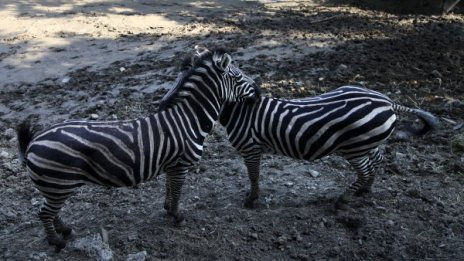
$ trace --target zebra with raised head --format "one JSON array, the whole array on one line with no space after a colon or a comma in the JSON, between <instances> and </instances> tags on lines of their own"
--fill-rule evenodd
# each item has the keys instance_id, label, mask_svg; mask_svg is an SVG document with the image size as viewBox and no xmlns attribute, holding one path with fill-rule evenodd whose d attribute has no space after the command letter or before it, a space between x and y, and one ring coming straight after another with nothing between
<instances>
[{"instance_id":1,"label":"zebra with raised head","mask_svg":"<svg viewBox=\"0 0 464 261\"><path fill-rule=\"evenodd\" d=\"M263 97L257 102L253 104L234 102L224 107L220 114L219 122L226 128L227 134L231 143L243 156L251 184L251 188L245 200L245 207L251 208L259 195L260 158L263 152L272 152L298 159L311 160L318 159L329 154L338 152L353 166L357 173L357 180L336 200L336 207L344 208L352 195L369 191L374 179L375 167L382 161L383 156L379 146L385 143L394 130L396 119L396 112L405 112L414 113L425 124L421 130L407 129L402 135L422 134L437 127L439 121L431 114L419 109L414 109L396 104L386 96L378 92L363 88L351 86L344 86L330 92L314 97L290 100Z\"/></svg>"},{"instance_id":2,"label":"zebra with raised head","mask_svg":"<svg viewBox=\"0 0 464 261\"><path fill-rule=\"evenodd\" d=\"M132 186L151 179L162 173L167 174L165 207L178 223L184 219L178 208L181 188L188 170L200 160L206 135L210 132L224 103L233 101L256 100L260 90L253 81L233 65L231 56L223 50L210 51L202 48L197 48L197 54L187 61L189 68L182 73L170 92L163 98L159 112L144 118L122 121L71 121L55 125L36 134L27 122L19 125L17 129L20 157L25 164L33 182L45 199L39 213L39 217L44 226L49 244L56 245L57 252L66 245L64 238L71 233L71 228L63 222L58 214L65 202L80 186L89 183L112 187ZM58 234L63 234L63 240Z\"/></svg>"}]
</instances>

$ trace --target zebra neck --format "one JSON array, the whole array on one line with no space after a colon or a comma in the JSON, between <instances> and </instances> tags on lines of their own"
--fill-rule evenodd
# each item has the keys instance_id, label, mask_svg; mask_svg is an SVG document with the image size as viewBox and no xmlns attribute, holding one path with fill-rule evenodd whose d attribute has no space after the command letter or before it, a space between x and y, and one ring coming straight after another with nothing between
<instances>
[{"instance_id":1,"label":"zebra neck","mask_svg":"<svg viewBox=\"0 0 464 261\"><path fill-rule=\"evenodd\" d=\"M214 125L214 122L218 119L219 109L219 104L214 102L200 102L195 99L185 99L185 100L176 104L166 111L176 116L179 120L179 124L183 125L189 135L197 139L201 138L202 141L211 131Z\"/></svg>"}]
</instances>

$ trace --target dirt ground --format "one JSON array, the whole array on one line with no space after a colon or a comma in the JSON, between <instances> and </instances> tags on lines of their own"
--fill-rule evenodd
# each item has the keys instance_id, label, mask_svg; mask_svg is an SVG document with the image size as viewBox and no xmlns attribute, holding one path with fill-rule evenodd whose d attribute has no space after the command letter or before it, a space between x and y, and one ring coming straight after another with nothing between
<instances>
[{"instance_id":1,"label":"dirt ground","mask_svg":"<svg viewBox=\"0 0 464 261\"><path fill-rule=\"evenodd\" d=\"M89 1L32 1L1 1L0 54L0 259L5 260L196 260L420 260L459 260L464 258L464 153L453 141L464 132L464 11L461 6L445 17L422 1L400 5L398 1L377 0L371 1L328 0L324 1ZM13 129L20 120L31 117L44 126L70 119L129 119L156 113L158 101L174 81L181 58L197 44L229 49L243 71L261 80L264 95L290 98L316 95L346 84L359 84L386 94L401 104L430 111L442 119L440 128L433 133L405 141L391 140L386 146L385 172L378 175L371 194L358 198L350 211L334 211L334 199L343 192L354 179L354 172L345 160L335 155L312 162L299 161L275 155L265 155L262 163L261 196L253 210L243 208L243 201L249 184L241 158L228 142L221 127L217 126L208 138L202 162L187 176L180 204L186 216L186 223L177 227L163 210L164 176L134 188L110 189L87 185L70 199L62 212L63 219L73 227L74 233L66 248L57 254L46 242L44 232L36 214L42 200L17 158L17 143ZM400 115L401 119L414 120L404 115Z\"/></svg>"}]
</instances>

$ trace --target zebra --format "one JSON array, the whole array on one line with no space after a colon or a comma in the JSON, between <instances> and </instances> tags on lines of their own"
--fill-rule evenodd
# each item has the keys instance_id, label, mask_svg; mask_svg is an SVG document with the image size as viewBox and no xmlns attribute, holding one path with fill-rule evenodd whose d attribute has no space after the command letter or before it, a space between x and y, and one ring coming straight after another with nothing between
<instances>
[{"instance_id":1,"label":"zebra","mask_svg":"<svg viewBox=\"0 0 464 261\"><path fill-rule=\"evenodd\" d=\"M185 218L178 208L182 184L189 169L201 159L204 139L212 129L223 104L232 101L255 101L259 95L259 88L254 81L232 63L232 58L224 49L210 50L196 46L196 54L186 60L190 67L181 73L172 89L162 99L158 112L146 117L132 120L116 121L90 121L84 120L70 121L54 125L40 132L36 132L28 120L18 125L17 131L20 160L26 165L29 175L35 186L45 199L38 214L45 230L48 243L55 246L57 252L66 246L66 238L72 233L72 229L61 220L59 213L65 202L80 186L90 183L110 187L119 187L132 186L149 180L162 173L166 173L166 196L164 206L169 215L173 216L176 222L180 222Z\"/></svg>"},{"instance_id":2,"label":"zebra","mask_svg":"<svg viewBox=\"0 0 464 261\"><path fill-rule=\"evenodd\" d=\"M253 104L234 102L224 107L220 114L219 122L225 127L228 139L244 159L251 185L243 206L247 208L252 208L255 200L259 198L259 180L261 155L265 152L276 153L297 159L314 160L336 152L341 154L353 167L357 173L356 181L334 202L337 209L346 209L350 198L355 194L361 194L370 191L374 178L375 169L383 159L383 153L378 147L385 143L394 130L396 119L396 112L406 112L415 114L424 124L421 130L416 130L410 126L403 132L401 136L420 135L438 127L438 119L430 113L419 109L410 108L397 104L385 95L375 91L355 86L344 86L318 96L291 100L278 99L267 97L261 97L259 101Z\"/></svg>"}]
</instances>

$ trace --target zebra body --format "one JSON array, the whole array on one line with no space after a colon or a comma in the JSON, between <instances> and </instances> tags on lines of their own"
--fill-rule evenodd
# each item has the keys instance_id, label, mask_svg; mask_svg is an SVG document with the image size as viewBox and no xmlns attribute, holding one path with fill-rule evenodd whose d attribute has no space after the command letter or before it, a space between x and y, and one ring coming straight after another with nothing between
<instances>
[{"instance_id":1,"label":"zebra body","mask_svg":"<svg viewBox=\"0 0 464 261\"><path fill-rule=\"evenodd\" d=\"M375 166L382 161L383 156L379 149L380 145L384 144L394 130L396 119L395 111L401 111L414 113L425 122L427 128L434 128L437 124L436 118L429 113L421 110L408 108L394 103L387 96L375 91L353 86L345 86L319 96L292 100L287 100L263 97L256 103L250 104L235 102L229 106L225 106L220 115L220 122L226 129L230 142L241 154L244 158L251 184L251 190L245 202L245 207L252 207L254 200L258 199L259 189L259 169L261 154L265 152L272 152L298 159L314 160L333 153L338 152L351 163L358 173L358 178L340 198L338 203L345 202L352 194L369 190L373 180Z\"/></svg>"},{"instance_id":2,"label":"zebra body","mask_svg":"<svg viewBox=\"0 0 464 261\"><path fill-rule=\"evenodd\" d=\"M148 180L162 173L167 173L166 188L165 209L179 222L183 220L183 215L177 210L182 185L186 174L191 167L201 159L204 139L211 130L225 101L255 100L260 91L252 80L231 64L231 57L222 50L211 52L205 49L200 52L197 48L197 53L189 62L190 70L184 70L170 92L163 98L159 112L147 117L135 120L99 122L91 121L71 121L55 125L35 135L30 125L26 122L18 126L18 135L20 158L23 158L31 178L37 188L46 199L38 214L46 231L48 242L56 246L58 251L65 246L65 241L60 238L57 233L67 236L72 230L62 222L58 214L64 203L74 192L77 187L90 183L111 187L132 186Z\"/></svg>"},{"instance_id":3,"label":"zebra body","mask_svg":"<svg viewBox=\"0 0 464 261\"><path fill-rule=\"evenodd\" d=\"M63 172L67 173L67 182L70 189L89 183L112 187L133 186L146 181L168 170L170 166L182 162L181 156L187 146L191 148L196 148L196 143L201 144L204 137L199 138L189 137L190 133L181 128L175 128L175 125L183 125L188 124L189 119L180 117L174 119L166 110L157 114L144 118L124 122L114 121L71 121L56 125L37 135L27 150L27 156L26 163L32 178L36 184L50 179L49 183L53 183L53 178L62 177ZM200 144L197 150L188 151L192 156L189 165L193 165L200 159L202 147ZM47 190L54 189L53 186L45 186L40 190ZM46 173L41 169L47 169ZM62 190L63 186L57 189Z\"/></svg>"}]
</instances>

